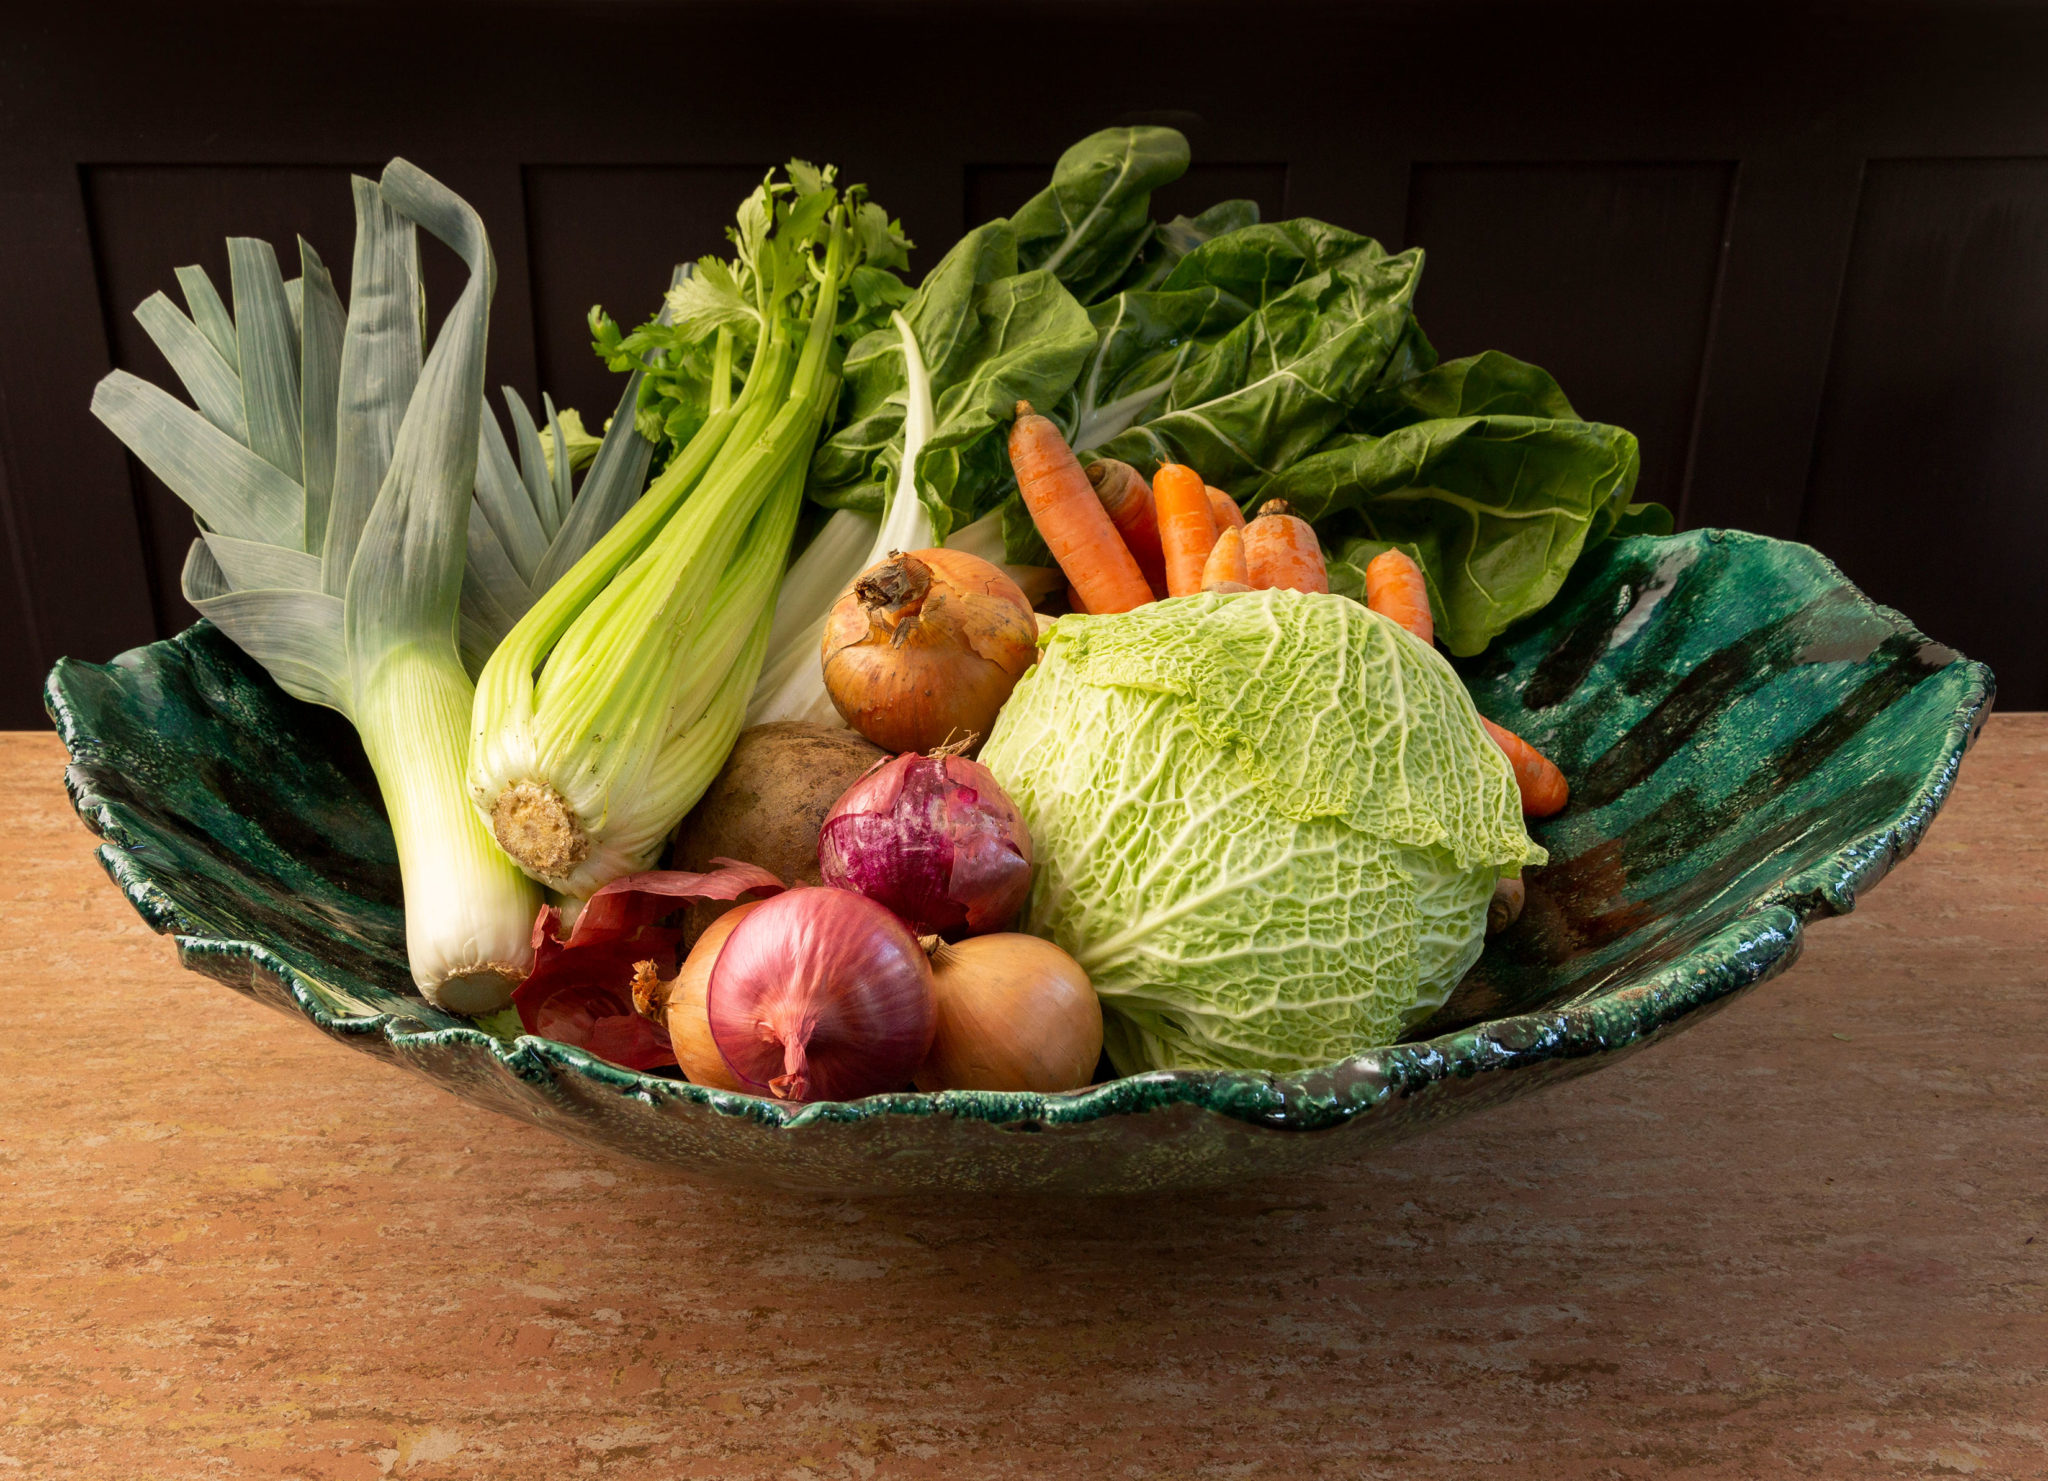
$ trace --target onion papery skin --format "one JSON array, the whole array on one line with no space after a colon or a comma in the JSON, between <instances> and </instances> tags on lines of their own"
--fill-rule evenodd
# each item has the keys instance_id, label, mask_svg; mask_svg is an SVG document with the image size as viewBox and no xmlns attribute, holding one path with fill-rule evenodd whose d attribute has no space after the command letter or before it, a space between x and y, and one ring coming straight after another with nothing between
<instances>
[{"instance_id":1,"label":"onion papery skin","mask_svg":"<svg viewBox=\"0 0 2048 1481\"><path fill-rule=\"evenodd\" d=\"M846 724L890 751L926 751L966 741L970 749L986 739L1018 679L1037 660L1036 616L1021 590L999 567L966 552L937 548L893 555L862 574L832 608L820 647L826 691Z\"/></svg>"},{"instance_id":2,"label":"onion papery skin","mask_svg":"<svg viewBox=\"0 0 2048 1481\"><path fill-rule=\"evenodd\" d=\"M962 757L905 754L878 764L853 784L828 813L820 831L819 868L824 882L861 893L895 911L920 935L962 936L999 930L1013 923L1026 901L1031 883L1032 843L1021 813L986 767Z\"/></svg>"},{"instance_id":3,"label":"onion papery skin","mask_svg":"<svg viewBox=\"0 0 2048 1481\"><path fill-rule=\"evenodd\" d=\"M732 1072L718 1048L708 1022L708 989L711 972L731 932L758 906L758 902L740 904L710 922L693 946L669 988L663 1018L677 1065L691 1082L715 1089L741 1091L748 1089Z\"/></svg>"},{"instance_id":4,"label":"onion papery skin","mask_svg":"<svg viewBox=\"0 0 2048 1481\"><path fill-rule=\"evenodd\" d=\"M711 1033L729 1069L748 1090L788 1101L845 1100L906 1088L930 1051L936 1020L930 965L916 938L899 918L878 903L847 890L820 887L794 890L764 902L731 932L713 967L706 1001Z\"/></svg>"},{"instance_id":5,"label":"onion papery skin","mask_svg":"<svg viewBox=\"0 0 2048 1481\"><path fill-rule=\"evenodd\" d=\"M1083 968L1056 944L1024 933L998 933L936 946L932 954L938 1023L931 1052L914 1079L919 1089L931 1091L954 1089L1056 1093L1081 1089L1090 1083L1101 1054L1103 1037L1101 1005Z\"/></svg>"}]
</instances>

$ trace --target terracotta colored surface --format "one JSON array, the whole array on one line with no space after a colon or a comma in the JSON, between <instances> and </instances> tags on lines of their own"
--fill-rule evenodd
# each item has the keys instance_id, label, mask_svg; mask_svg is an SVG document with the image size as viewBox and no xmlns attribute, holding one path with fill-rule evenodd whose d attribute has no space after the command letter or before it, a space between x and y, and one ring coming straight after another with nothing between
<instances>
[{"instance_id":1,"label":"terracotta colored surface","mask_svg":"<svg viewBox=\"0 0 2048 1481\"><path fill-rule=\"evenodd\" d=\"M2048 1095L2047 715L1996 717L1921 854L1847 919L1818 928L1804 963L1715 1019L1614 1069L1395 1149L1372 1166L1213 1199L1142 1204L889 1206L712 1191L476 1111L181 971L101 875L57 785L62 751L47 735L0 735L0 792L8 819L0 906L0 1476L71 1477L1259 1477L2041 1476L2048 1473ZM155 1009L200 1009L206 1029L175 1038L152 1024Z\"/></svg>"}]
</instances>

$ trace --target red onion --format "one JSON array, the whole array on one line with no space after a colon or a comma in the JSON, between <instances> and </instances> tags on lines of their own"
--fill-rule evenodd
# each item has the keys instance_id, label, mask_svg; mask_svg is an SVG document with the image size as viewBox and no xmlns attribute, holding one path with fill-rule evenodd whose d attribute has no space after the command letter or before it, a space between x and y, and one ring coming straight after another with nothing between
<instances>
[{"instance_id":1,"label":"red onion","mask_svg":"<svg viewBox=\"0 0 2048 1481\"><path fill-rule=\"evenodd\" d=\"M819 865L824 882L858 892L899 913L919 935L972 935L1008 927L1023 907L1031 883L1032 844L1021 814L985 766L956 755L921 756L907 753L878 764L855 782L831 809L820 831Z\"/></svg>"},{"instance_id":2,"label":"red onion","mask_svg":"<svg viewBox=\"0 0 2048 1481\"><path fill-rule=\"evenodd\" d=\"M927 955L901 920L874 901L846 890L812 887L793 890L764 902L735 928L716 958L706 999L712 1034L731 1071L751 1090L791 1101L846 1100L907 1087L930 1049L937 1019Z\"/></svg>"},{"instance_id":3,"label":"red onion","mask_svg":"<svg viewBox=\"0 0 2048 1481\"><path fill-rule=\"evenodd\" d=\"M677 1063L666 1028L635 1011L631 988L639 962L651 962L657 970L672 970L683 931L661 922L693 901L736 902L782 890L781 881L764 869L720 857L710 873L655 871L618 879L600 889L585 903L570 934L559 936L560 913L554 906L542 906L533 929L534 968L513 995L513 1002L528 1033L574 1045L629 1068L645 1070Z\"/></svg>"}]
</instances>

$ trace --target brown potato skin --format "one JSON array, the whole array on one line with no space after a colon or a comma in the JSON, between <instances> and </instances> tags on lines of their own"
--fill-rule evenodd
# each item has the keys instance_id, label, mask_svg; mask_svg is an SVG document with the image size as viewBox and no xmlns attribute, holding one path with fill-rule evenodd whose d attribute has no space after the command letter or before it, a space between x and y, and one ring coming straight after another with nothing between
<instances>
[{"instance_id":1,"label":"brown potato skin","mask_svg":"<svg viewBox=\"0 0 2048 1481\"><path fill-rule=\"evenodd\" d=\"M764 867L790 886L822 884L817 858L819 832L826 814L854 780L889 755L852 731L797 722L778 722L743 730L719 775L678 827L673 844L672 868L697 872L710 871L714 857L732 858ZM709 922L733 907L723 902L695 902L685 917L686 940L693 942Z\"/></svg>"}]
</instances>

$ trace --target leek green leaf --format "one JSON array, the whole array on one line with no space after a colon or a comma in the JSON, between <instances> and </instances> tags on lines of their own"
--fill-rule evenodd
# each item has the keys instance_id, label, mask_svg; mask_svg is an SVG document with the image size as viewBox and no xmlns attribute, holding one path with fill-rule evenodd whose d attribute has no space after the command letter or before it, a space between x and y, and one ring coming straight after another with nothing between
<instances>
[{"instance_id":1,"label":"leek green leaf","mask_svg":"<svg viewBox=\"0 0 2048 1481\"><path fill-rule=\"evenodd\" d=\"M495 417L483 417L475 497L478 506L519 575L528 585L536 585L536 574L549 548L549 541L529 487L511 453ZM508 401L517 397L506 387Z\"/></svg>"},{"instance_id":2,"label":"leek green leaf","mask_svg":"<svg viewBox=\"0 0 2048 1481\"><path fill-rule=\"evenodd\" d=\"M134 315L181 379L198 410L220 430L240 442L246 435L240 378L199 329L160 292L153 294L135 309Z\"/></svg>"},{"instance_id":3,"label":"leek green leaf","mask_svg":"<svg viewBox=\"0 0 2048 1481\"><path fill-rule=\"evenodd\" d=\"M302 536L303 491L290 477L165 392L123 371L114 371L95 388L92 412L212 530L265 544L295 546Z\"/></svg>"},{"instance_id":4,"label":"leek green leaf","mask_svg":"<svg viewBox=\"0 0 2048 1481\"><path fill-rule=\"evenodd\" d=\"M178 268L174 271L193 321L239 378L239 351L237 337L232 317L203 268L193 265Z\"/></svg>"},{"instance_id":5,"label":"leek green leaf","mask_svg":"<svg viewBox=\"0 0 2048 1481\"><path fill-rule=\"evenodd\" d=\"M303 465L302 485L305 501L303 551L318 552L323 548L335 470L341 355L347 317L324 262L310 244L299 238L303 287L300 341L299 426Z\"/></svg>"},{"instance_id":6,"label":"leek green leaf","mask_svg":"<svg viewBox=\"0 0 2048 1481\"><path fill-rule=\"evenodd\" d=\"M275 254L269 243L253 238L230 238L228 245L245 414L250 449L296 481L301 477L303 464L298 425L298 344Z\"/></svg>"},{"instance_id":7,"label":"leek green leaf","mask_svg":"<svg viewBox=\"0 0 2048 1481\"><path fill-rule=\"evenodd\" d=\"M351 293L340 364L335 475L323 548L322 589L337 595L344 592L361 533L385 476L399 424L416 386L420 368L418 243L413 225L386 202L374 181L352 176L357 228L350 281Z\"/></svg>"},{"instance_id":8,"label":"leek green leaf","mask_svg":"<svg viewBox=\"0 0 2048 1481\"><path fill-rule=\"evenodd\" d=\"M220 568L232 589L265 588L318 588L319 560L298 550L234 538L212 530L202 532L201 540Z\"/></svg>"}]
</instances>

